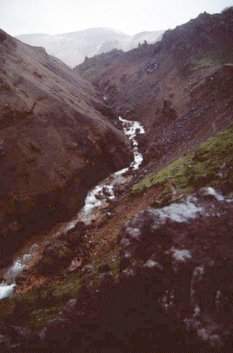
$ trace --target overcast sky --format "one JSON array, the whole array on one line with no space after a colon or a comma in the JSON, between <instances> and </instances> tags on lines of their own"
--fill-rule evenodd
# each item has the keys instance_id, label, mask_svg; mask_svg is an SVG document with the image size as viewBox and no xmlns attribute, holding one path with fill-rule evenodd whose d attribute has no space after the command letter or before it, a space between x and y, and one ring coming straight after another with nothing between
<instances>
[{"instance_id":1,"label":"overcast sky","mask_svg":"<svg viewBox=\"0 0 233 353\"><path fill-rule=\"evenodd\" d=\"M55 34L76 31L92 27L108 27L120 30L129 34L134 34L146 30L158 30L162 29L173 28L177 25L187 22L190 18L194 18L200 13L204 11L211 13L216 13L228 6L233 6L233 0L0 0L0 28L12 35L16 35L28 33L42 33Z\"/></svg>"}]
</instances>

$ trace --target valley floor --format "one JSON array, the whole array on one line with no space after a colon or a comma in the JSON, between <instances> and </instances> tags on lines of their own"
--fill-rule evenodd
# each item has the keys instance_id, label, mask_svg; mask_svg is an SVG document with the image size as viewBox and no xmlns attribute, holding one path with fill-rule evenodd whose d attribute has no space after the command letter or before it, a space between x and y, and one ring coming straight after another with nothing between
<instances>
[{"instance_id":1,"label":"valley floor","mask_svg":"<svg viewBox=\"0 0 233 353\"><path fill-rule=\"evenodd\" d=\"M150 310L163 313L161 318L150 326L150 330L155 330L160 319L165 323L165 333L172 322L177 327L179 339L183 342L183 335L189 335L188 325L192 326L192 338L185 349L196 353L205 342L203 352L209 352L210 345L215 353L220 346L223 352L228 352L226 345L230 337L230 311L227 317L225 312L230 304L231 292L230 288L232 236L232 162L232 126L202 144L195 150L156 173L146 174L144 170L130 177L128 183L116 188L117 199L112 201L98 216L96 220L88 225L78 222L74 228L65 233L53 231L56 236L45 238L42 246L35 250L36 255L28 268L16 279L17 291L13 298L4 300L0 303L1 315L9 326L25 326L37 331L46 326L46 334L41 343L46 352L53 352L50 329L55 326L58 331L62 328L58 320L67 320L68 307L74 304L78 295L77 303L82 307L86 299L91 301L84 311L85 315L93 315L94 292L109 296L108 292L113 290L120 293L122 284L125 289L124 300L131 306L127 292L133 284L137 292L143 290L137 281L142 281L144 290L149 283L157 298L154 304L148 303ZM98 304L98 319L105 320L105 305L110 305L109 310L114 310L115 305L123 305L123 301L114 305L115 295L112 303ZM211 296L215 307L210 307L202 301L204 296L200 292L202 285L206 297ZM69 313L76 321L76 315L83 317L79 308ZM211 276L213 272L220 271L218 286ZM151 348L160 346L160 352L167 352L156 339ZM144 326L150 315L145 310L143 322L139 324ZM31 239L23 250L30 248L36 239ZM86 352L86 341L81 341L81 351ZM75 328L68 328L75 336L80 324ZM140 306L133 301L134 310L141 311ZM94 334L89 343L98 340ZM120 315L128 315L125 307ZM184 296L191 296L188 302L184 301ZM126 345L122 341L117 351L122 352L121 344ZM57 230L64 229L64 225L58 225ZM75 347L69 347L69 351L76 352ZM146 297L141 292L142 304ZM113 315L113 328L117 324ZM156 286L151 284L156 276ZM219 261L224 263L224 267L219 265ZM59 337L56 344L61 344ZM179 280L183 283L181 288Z\"/></svg>"}]
</instances>

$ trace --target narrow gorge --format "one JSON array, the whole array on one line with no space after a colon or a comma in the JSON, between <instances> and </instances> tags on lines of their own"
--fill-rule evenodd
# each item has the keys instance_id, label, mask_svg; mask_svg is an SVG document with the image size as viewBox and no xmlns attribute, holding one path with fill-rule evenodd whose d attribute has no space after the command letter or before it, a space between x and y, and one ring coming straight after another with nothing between
<instances>
[{"instance_id":1,"label":"narrow gorge","mask_svg":"<svg viewBox=\"0 0 233 353\"><path fill-rule=\"evenodd\" d=\"M87 59L73 70L56 58L49 56L43 48L29 46L0 30L0 40L0 181L0 353L130 353L170 353L200 353L232 353L233 327L233 236L233 7L216 14L203 13L186 23L164 33L160 40L153 44L145 42L126 52L116 49Z\"/></svg>"},{"instance_id":2,"label":"narrow gorge","mask_svg":"<svg viewBox=\"0 0 233 353\"><path fill-rule=\"evenodd\" d=\"M125 135L129 140L132 148L134 159L130 164L130 166L113 173L109 177L102 181L91 190L88 193L85 200L84 207L80 210L75 218L61 225L58 230L49 232L50 237L58 236L72 230L80 222L86 225L90 224L98 218L99 213L105 209L109 204L112 201L116 199L115 191L115 187L124 185L130 178L130 172L138 170L143 160L143 156L139 151L138 146L137 135L146 133L143 127L138 121L130 121L119 117ZM6 270L2 269L3 277L4 281L0 285L0 300L8 297L12 297L16 289L16 284L15 282L17 278L28 266L33 259L33 255L43 247L44 247L44 243L40 244L33 244L30 249L29 253L23 254L16 259L11 267ZM48 243L50 238L46 236L44 242Z\"/></svg>"}]
</instances>

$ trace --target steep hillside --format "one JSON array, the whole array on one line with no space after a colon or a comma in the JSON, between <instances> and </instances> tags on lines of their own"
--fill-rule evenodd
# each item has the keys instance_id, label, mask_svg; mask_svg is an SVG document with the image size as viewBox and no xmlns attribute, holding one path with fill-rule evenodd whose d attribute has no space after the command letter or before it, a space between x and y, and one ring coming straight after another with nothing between
<instances>
[{"instance_id":1,"label":"steep hillside","mask_svg":"<svg viewBox=\"0 0 233 353\"><path fill-rule=\"evenodd\" d=\"M145 146L147 161L158 162L164 159L167 161L177 157L180 152L188 149L225 126L232 118L233 54L233 10L231 8L221 14L212 15L202 14L196 19L171 31L165 32L162 41L152 45L144 45L127 53L115 51L92 58L76 68L76 71L93 82L98 91L102 94L116 113L131 119L135 119L143 122L149 133Z\"/></svg>"},{"instance_id":2,"label":"steep hillside","mask_svg":"<svg viewBox=\"0 0 233 353\"><path fill-rule=\"evenodd\" d=\"M36 47L31 47L16 40L1 31L0 36L0 85L1 89L0 106L0 160L2 172L0 176L0 226L1 232L0 243L1 253L4 258L20 242L23 234L27 234L52 224L56 221L64 219L71 215L82 205L86 193L90 187L113 171L128 164L130 157L123 133L112 125L94 106L101 111L103 106L96 96L94 89L60 61L47 55L44 49Z\"/></svg>"},{"instance_id":3,"label":"steep hillside","mask_svg":"<svg viewBox=\"0 0 233 353\"><path fill-rule=\"evenodd\" d=\"M44 47L49 54L58 58L70 66L73 67L84 61L85 57L91 57L101 53L110 51L115 48L124 50L126 51L138 46L138 43L143 43L145 39L150 43L155 43L164 31L144 32L131 36L121 32L108 28L91 28L86 30L70 33L66 33L58 35L38 34L28 34L17 36L18 39L26 43L31 45Z\"/></svg>"},{"instance_id":4,"label":"steep hillside","mask_svg":"<svg viewBox=\"0 0 233 353\"><path fill-rule=\"evenodd\" d=\"M202 14L196 19L165 34L161 42L154 45L145 44L127 53L118 50L89 59L75 70L94 83L98 97L89 101L89 92L77 107L91 110L93 105L108 116L115 125L120 121L133 149L134 160L129 167L111 174L88 192L84 207L73 219L55 225L48 233L38 234L28 240L15 256L13 264L1 272L0 295L0 352L56 353L61 350L67 353L168 353L172 351L176 353L232 353L233 331L233 259L233 239L232 235L233 219L233 43L233 7L217 15ZM123 147L106 157L106 164L111 164L117 155L123 161L122 153ZM78 78L84 89L95 94L92 87ZM49 155L50 165L55 156ZM53 171L53 164L47 168ZM103 158L100 162L105 166Z\"/></svg>"},{"instance_id":5,"label":"steep hillside","mask_svg":"<svg viewBox=\"0 0 233 353\"><path fill-rule=\"evenodd\" d=\"M2 336L2 352L9 353L14 346L18 346L18 352L23 353L28 349L32 352L54 353L61 348L67 352L109 352L109 348L118 353L132 352L136 353L149 351L169 353L171 345L175 353L231 353L233 308L232 307L232 251L233 247L232 236L232 174L233 168L232 151L233 126L203 143L185 157L169 165L158 173L148 176L135 185L109 206L105 213L93 224L89 226L79 223L70 232L51 237L40 257L36 256L33 262L16 280L18 290L15 297L0 301L0 314L3 320L0 329Z\"/></svg>"}]
</instances>

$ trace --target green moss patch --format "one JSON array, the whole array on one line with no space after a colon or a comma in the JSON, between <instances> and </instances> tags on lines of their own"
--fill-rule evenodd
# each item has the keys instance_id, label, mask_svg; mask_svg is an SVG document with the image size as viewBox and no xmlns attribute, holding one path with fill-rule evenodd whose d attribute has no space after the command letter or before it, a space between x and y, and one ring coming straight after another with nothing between
<instances>
[{"instance_id":1,"label":"green moss patch","mask_svg":"<svg viewBox=\"0 0 233 353\"><path fill-rule=\"evenodd\" d=\"M231 126L212 138L210 138L199 146L195 151L189 153L185 156L173 162L158 172L149 174L138 183L132 186L132 195L138 195L150 187L166 186L168 182L172 182L172 183L178 191L193 191L203 186L208 185L217 186L226 185L231 190L233 186L233 123Z\"/></svg>"},{"instance_id":2,"label":"green moss patch","mask_svg":"<svg viewBox=\"0 0 233 353\"><path fill-rule=\"evenodd\" d=\"M198 60L194 62L193 63L193 69L196 70L204 68L208 68L208 67L220 64L220 61L215 58L211 57L203 57Z\"/></svg>"},{"instance_id":3,"label":"green moss patch","mask_svg":"<svg viewBox=\"0 0 233 353\"><path fill-rule=\"evenodd\" d=\"M219 53L213 52L211 54L211 52L207 55L195 60L195 61L192 62L192 66L193 70L197 70L199 69L206 68L217 65L230 64L232 64L233 62L233 54L231 51L225 52L227 51L223 51Z\"/></svg>"},{"instance_id":4,"label":"green moss patch","mask_svg":"<svg viewBox=\"0 0 233 353\"><path fill-rule=\"evenodd\" d=\"M63 310L68 301L77 297L80 290L83 286L90 282L98 283L101 274L98 271L99 266L108 262L114 273L119 271L118 257L112 256L115 254L115 250L107 254L99 261L93 264L94 271L90 273L80 271L69 274L57 281L52 278L50 283L39 288L35 288L25 293L17 293L14 298L10 298L0 301L0 317L11 321L17 324L17 320L19 320L19 324L26 324L34 329L40 329L51 319L56 316L59 312Z\"/></svg>"},{"instance_id":5,"label":"green moss patch","mask_svg":"<svg viewBox=\"0 0 233 353\"><path fill-rule=\"evenodd\" d=\"M58 306L56 307L41 309L37 310L32 312L31 317L31 324L32 328L37 329L44 327L48 321L52 319L59 314L59 313L62 309L63 308Z\"/></svg>"}]
</instances>

